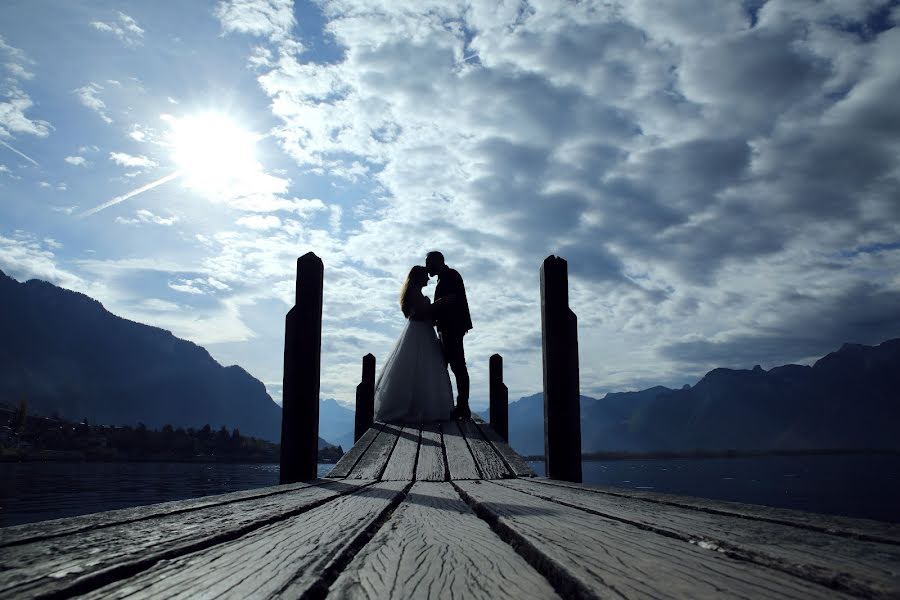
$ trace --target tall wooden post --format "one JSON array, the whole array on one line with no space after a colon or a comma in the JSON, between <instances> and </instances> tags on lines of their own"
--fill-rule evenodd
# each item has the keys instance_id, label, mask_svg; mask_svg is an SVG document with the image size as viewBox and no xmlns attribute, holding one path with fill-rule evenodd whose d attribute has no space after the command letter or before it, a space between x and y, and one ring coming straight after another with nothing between
<instances>
[{"instance_id":1,"label":"tall wooden post","mask_svg":"<svg viewBox=\"0 0 900 600\"><path fill-rule=\"evenodd\" d=\"M503 363L501 355L495 354L489 358L489 389L490 411L490 427L504 440L508 442L508 389L503 380Z\"/></svg>"},{"instance_id":2,"label":"tall wooden post","mask_svg":"<svg viewBox=\"0 0 900 600\"><path fill-rule=\"evenodd\" d=\"M374 414L375 368L375 357L370 353L363 356L362 367L362 378L356 389L356 403L355 422L354 443L358 441L373 424Z\"/></svg>"},{"instance_id":3,"label":"tall wooden post","mask_svg":"<svg viewBox=\"0 0 900 600\"><path fill-rule=\"evenodd\" d=\"M323 263L314 253L310 252L297 259L297 269L295 306L287 313L285 331L282 426L280 468L280 482L284 484L313 479L317 477L321 338L323 283Z\"/></svg>"},{"instance_id":4,"label":"tall wooden post","mask_svg":"<svg viewBox=\"0 0 900 600\"><path fill-rule=\"evenodd\" d=\"M582 482L579 382L577 331L577 318L568 306L568 287L567 262L560 257L550 256L544 260L540 271L544 394L545 436L545 455L546 475L551 478L576 482Z\"/></svg>"}]
</instances>

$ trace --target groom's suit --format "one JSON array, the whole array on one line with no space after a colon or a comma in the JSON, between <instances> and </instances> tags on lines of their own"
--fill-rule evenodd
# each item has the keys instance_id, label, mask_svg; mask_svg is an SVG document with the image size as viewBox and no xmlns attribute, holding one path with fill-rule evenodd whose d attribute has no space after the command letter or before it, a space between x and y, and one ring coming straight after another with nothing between
<instances>
[{"instance_id":1,"label":"groom's suit","mask_svg":"<svg viewBox=\"0 0 900 600\"><path fill-rule=\"evenodd\" d=\"M457 385L457 406L468 407L469 393L469 376L467 370L463 342L464 334L473 327L471 320L463 279L455 269L445 266L438 274L438 283L435 290L435 303L445 297L447 303L439 303L434 320L440 336L445 358L454 374Z\"/></svg>"}]
</instances>

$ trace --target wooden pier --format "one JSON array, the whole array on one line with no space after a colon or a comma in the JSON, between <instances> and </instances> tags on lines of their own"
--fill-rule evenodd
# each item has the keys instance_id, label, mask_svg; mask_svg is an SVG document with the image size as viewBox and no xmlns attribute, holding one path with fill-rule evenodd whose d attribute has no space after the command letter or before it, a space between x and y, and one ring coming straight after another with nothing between
<instances>
[{"instance_id":1,"label":"wooden pier","mask_svg":"<svg viewBox=\"0 0 900 600\"><path fill-rule=\"evenodd\" d=\"M315 478L321 332L322 264L311 252L298 260L297 303L286 319L285 370L281 479L283 485L0 529L0 598L374 598L637 598L900 598L900 525L623 489L581 486L576 316L568 309L565 260L548 257L542 272L546 469L550 478L536 478L527 463L507 445L507 393L499 354L491 358L490 415L498 430L477 419L415 425L372 423L376 358L367 354L357 392L356 442L325 478Z\"/></svg>"},{"instance_id":2,"label":"wooden pier","mask_svg":"<svg viewBox=\"0 0 900 600\"><path fill-rule=\"evenodd\" d=\"M409 427L375 423L324 479L0 529L0 598L485 598L900 598L900 525L614 488L599 488L532 476L529 466L484 422L460 421Z\"/></svg>"}]
</instances>

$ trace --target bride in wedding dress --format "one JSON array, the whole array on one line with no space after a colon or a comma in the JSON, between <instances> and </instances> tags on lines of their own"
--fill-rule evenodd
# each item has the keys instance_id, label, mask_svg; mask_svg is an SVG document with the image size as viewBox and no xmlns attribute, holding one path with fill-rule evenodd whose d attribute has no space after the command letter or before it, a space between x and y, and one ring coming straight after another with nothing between
<instances>
[{"instance_id":1,"label":"bride in wedding dress","mask_svg":"<svg viewBox=\"0 0 900 600\"><path fill-rule=\"evenodd\" d=\"M400 306L407 322L376 383L375 396L375 420L383 422L414 423L449 420L453 405L452 388L441 346L433 326L433 312L439 303L432 304L422 291L428 282L428 274L425 266L413 266L401 290Z\"/></svg>"}]
</instances>

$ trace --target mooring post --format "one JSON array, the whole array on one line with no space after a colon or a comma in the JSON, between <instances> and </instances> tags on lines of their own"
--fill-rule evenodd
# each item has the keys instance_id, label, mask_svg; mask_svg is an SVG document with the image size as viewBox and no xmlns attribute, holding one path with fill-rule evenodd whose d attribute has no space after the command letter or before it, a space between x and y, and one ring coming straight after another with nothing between
<instances>
[{"instance_id":1,"label":"mooring post","mask_svg":"<svg viewBox=\"0 0 900 600\"><path fill-rule=\"evenodd\" d=\"M323 288L323 262L314 253L310 252L297 259L295 306L287 313L285 328L284 366L280 471L280 484L314 479L317 475L322 308Z\"/></svg>"},{"instance_id":2,"label":"mooring post","mask_svg":"<svg viewBox=\"0 0 900 600\"><path fill-rule=\"evenodd\" d=\"M494 353L489 360L489 389L490 411L490 426L503 440L508 442L508 389L503 380L503 363L502 356Z\"/></svg>"},{"instance_id":3,"label":"mooring post","mask_svg":"<svg viewBox=\"0 0 900 600\"><path fill-rule=\"evenodd\" d=\"M356 401L355 424L354 443L360 439L373 424L374 412L375 372L375 357L370 353L363 356L362 367L362 378L356 389Z\"/></svg>"},{"instance_id":4,"label":"mooring post","mask_svg":"<svg viewBox=\"0 0 900 600\"><path fill-rule=\"evenodd\" d=\"M568 287L567 262L559 257L551 256L545 259L540 270L545 431L545 463L547 477L575 482L582 482L579 382L577 332L577 318L568 305Z\"/></svg>"}]
</instances>

